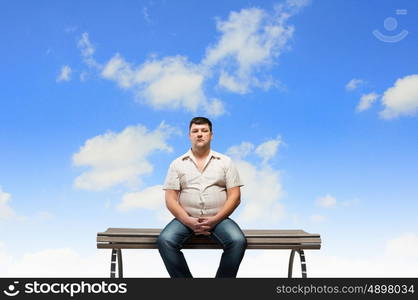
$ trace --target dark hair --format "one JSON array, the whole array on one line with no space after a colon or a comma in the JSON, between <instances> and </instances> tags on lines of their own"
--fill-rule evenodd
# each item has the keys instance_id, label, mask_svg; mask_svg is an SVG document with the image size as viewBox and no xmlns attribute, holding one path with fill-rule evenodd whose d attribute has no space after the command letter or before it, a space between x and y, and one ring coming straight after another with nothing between
<instances>
[{"instance_id":1,"label":"dark hair","mask_svg":"<svg viewBox=\"0 0 418 300\"><path fill-rule=\"evenodd\" d=\"M203 117L195 117L190 121L189 128L189 132L193 124L201 125L204 124L208 124L209 126L210 132L212 132L212 125L211 121L207 118Z\"/></svg>"}]
</instances>

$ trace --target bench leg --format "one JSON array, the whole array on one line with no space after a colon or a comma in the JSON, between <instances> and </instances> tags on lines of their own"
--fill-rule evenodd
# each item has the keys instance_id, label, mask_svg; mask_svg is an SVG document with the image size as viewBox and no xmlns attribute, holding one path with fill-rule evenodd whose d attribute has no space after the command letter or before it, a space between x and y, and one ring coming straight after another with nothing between
<instances>
[{"instance_id":1,"label":"bench leg","mask_svg":"<svg viewBox=\"0 0 418 300\"><path fill-rule=\"evenodd\" d=\"M123 278L123 271L122 254L121 249L112 249L111 258L111 265L110 276L111 278L115 278L116 276L116 263L118 266L118 272L119 278Z\"/></svg>"},{"instance_id":2,"label":"bench leg","mask_svg":"<svg viewBox=\"0 0 418 300\"><path fill-rule=\"evenodd\" d=\"M304 252L302 249L292 249L291 252L289 260L288 277L288 278L292 278L293 265L294 261L295 252L299 252L298 253L300 257L301 264L302 278L306 278L307 277L307 273L305 257Z\"/></svg>"}]
</instances>

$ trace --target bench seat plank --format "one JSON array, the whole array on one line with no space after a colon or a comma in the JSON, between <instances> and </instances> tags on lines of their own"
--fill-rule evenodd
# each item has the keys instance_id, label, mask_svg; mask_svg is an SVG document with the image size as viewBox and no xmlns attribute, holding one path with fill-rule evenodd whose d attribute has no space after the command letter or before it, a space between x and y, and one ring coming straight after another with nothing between
<instances>
[{"instance_id":1,"label":"bench seat plank","mask_svg":"<svg viewBox=\"0 0 418 300\"><path fill-rule=\"evenodd\" d=\"M315 243L319 242L318 238L301 238L269 237L246 237L247 244L272 244L276 243L285 244L294 244ZM152 243L156 243L157 237L130 237L108 236L97 236L97 242L104 243L108 242L111 243L134 243L143 244ZM207 243L211 244L216 243L209 238L191 238L188 244Z\"/></svg>"},{"instance_id":2,"label":"bench seat plank","mask_svg":"<svg viewBox=\"0 0 418 300\"><path fill-rule=\"evenodd\" d=\"M302 245L298 244L265 244L263 245L248 245L246 249L293 249L297 250L302 249L320 249L319 245L313 244L312 245L306 244ZM131 243L125 244L119 243L117 244L97 244L97 249L157 249L156 244L140 244L142 245L134 244L129 244ZM199 244L193 245L189 244L185 244L183 249L222 249L220 245L214 244Z\"/></svg>"},{"instance_id":3,"label":"bench seat plank","mask_svg":"<svg viewBox=\"0 0 418 300\"><path fill-rule=\"evenodd\" d=\"M292 277L293 260L295 252L299 253L301 261L302 277L306 278L306 266L304 252L305 249L321 249L321 238L319 234L311 234L299 229L294 230L250 229L245 229L243 232L247 241L247 249L291 249L291 254L289 262L288 278ZM119 277L123 277L121 249L157 249L157 245L156 241L162 230L158 228L108 228L106 231L97 233L96 241L98 249L112 249L111 277L115 277L116 256L117 258L119 273ZM221 249L223 247L207 236L198 235L200 236L192 236L183 246L184 249Z\"/></svg>"},{"instance_id":4,"label":"bench seat plank","mask_svg":"<svg viewBox=\"0 0 418 300\"><path fill-rule=\"evenodd\" d=\"M243 231L247 241L247 249L320 249L321 239L319 234L311 234L301 230L282 230L248 229ZM97 248L114 248L120 249L124 248L135 249L157 249L156 241L162 229L154 228L109 228L104 232L97 233ZM221 249L221 246L208 237L204 236L194 236L188 240L184 246L185 249Z\"/></svg>"},{"instance_id":5,"label":"bench seat plank","mask_svg":"<svg viewBox=\"0 0 418 300\"><path fill-rule=\"evenodd\" d=\"M100 232L96 235L101 236L157 236L161 233L161 229L151 228L109 228L104 232ZM264 237L269 236L273 236L277 237L281 236L290 237L304 237L302 236L311 237L320 237L320 234L311 234L306 232L302 230L256 230L243 230L246 237L259 236Z\"/></svg>"}]
</instances>

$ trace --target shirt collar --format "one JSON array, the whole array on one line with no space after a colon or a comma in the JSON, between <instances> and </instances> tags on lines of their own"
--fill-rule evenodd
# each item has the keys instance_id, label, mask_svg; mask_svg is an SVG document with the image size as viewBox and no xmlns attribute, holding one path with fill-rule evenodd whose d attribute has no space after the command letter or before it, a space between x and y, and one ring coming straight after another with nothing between
<instances>
[{"instance_id":1,"label":"shirt collar","mask_svg":"<svg viewBox=\"0 0 418 300\"><path fill-rule=\"evenodd\" d=\"M181 156L182 161L183 160L187 158L189 158L193 159L194 157L194 156L191 149L189 149L186 153ZM215 152L217 151L210 150L209 157L210 158L215 157L213 158L218 158L219 160L220 156L219 153Z\"/></svg>"}]
</instances>

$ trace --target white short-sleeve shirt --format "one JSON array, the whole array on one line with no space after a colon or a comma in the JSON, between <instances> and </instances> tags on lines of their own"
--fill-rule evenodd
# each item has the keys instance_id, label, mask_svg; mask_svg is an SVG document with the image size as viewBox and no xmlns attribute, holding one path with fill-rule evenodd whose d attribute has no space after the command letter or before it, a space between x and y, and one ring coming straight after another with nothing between
<instances>
[{"instance_id":1,"label":"white short-sleeve shirt","mask_svg":"<svg viewBox=\"0 0 418 300\"><path fill-rule=\"evenodd\" d=\"M163 188L165 190L171 189L180 191L179 202L180 204L190 216L196 217L211 216L215 215L223 206L227 199L227 195L226 190L233 187L243 186L236 168L231 159L227 156L211 150L205 162L204 167L201 173L197 166L196 160L191 150L189 151L176 159L171 163L167 174Z\"/></svg>"}]
</instances>

